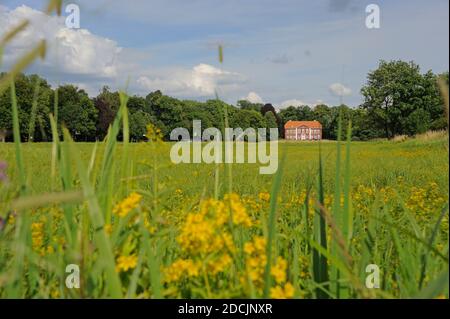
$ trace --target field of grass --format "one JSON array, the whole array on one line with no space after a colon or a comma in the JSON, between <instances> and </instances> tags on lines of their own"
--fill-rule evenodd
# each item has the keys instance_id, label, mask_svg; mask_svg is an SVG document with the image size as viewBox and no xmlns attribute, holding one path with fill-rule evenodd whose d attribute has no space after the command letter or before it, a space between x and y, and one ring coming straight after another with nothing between
<instances>
[{"instance_id":1,"label":"field of grass","mask_svg":"<svg viewBox=\"0 0 450 319\"><path fill-rule=\"evenodd\" d=\"M107 140L96 144L73 143L65 132L65 142L0 144L0 162L7 162L6 178L0 185L0 297L55 298L129 297L134 298L228 298L232 297L311 298L448 298L448 136L391 141L361 142L321 142L309 142L279 142L281 166L276 175L259 175L259 164L172 164L169 156L171 144L156 140L139 144L119 143L114 140L126 110L123 106ZM66 267L72 263L80 267L80 288L68 289ZM379 270L379 288L368 289L375 282L373 265ZM125 137L127 119L123 118Z\"/></svg>"}]
</instances>

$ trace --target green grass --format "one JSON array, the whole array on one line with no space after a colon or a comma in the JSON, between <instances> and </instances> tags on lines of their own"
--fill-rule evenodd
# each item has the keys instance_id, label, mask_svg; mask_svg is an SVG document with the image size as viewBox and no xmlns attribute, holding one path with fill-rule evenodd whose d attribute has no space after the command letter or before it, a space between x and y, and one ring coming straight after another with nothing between
<instances>
[{"instance_id":1,"label":"green grass","mask_svg":"<svg viewBox=\"0 0 450 319\"><path fill-rule=\"evenodd\" d=\"M8 163L8 182L0 182L0 298L147 298L178 297L193 298L266 297L311 298L448 298L448 134L428 134L404 141L350 142L350 125L346 142L280 142L280 168L275 176L259 175L259 164L210 165L200 164L172 164L169 159L171 143L157 142L134 144L116 142L120 129L127 142L129 136L126 94L120 96L120 108L104 142L91 144L73 142L67 130L57 131L58 108L50 117L53 143L21 143L13 78L36 59L45 57L46 43L41 41L18 61L0 82L0 93L11 86L14 144L0 144L0 160ZM68 289L65 285L67 264L77 264L80 268L80 289ZM368 264L377 264L381 272L380 289L368 289L365 284ZM29 24L25 19L0 40L0 64L4 47ZM28 135L33 135L38 92L36 86ZM50 1L45 12L61 11L61 0ZM186 231L194 246L188 247L179 238ZM223 50L219 46L219 61L223 62ZM224 111L224 126L229 121ZM59 99L55 90L55 106Z\"/></svg>"},{"instance_id":2,"label":"green grass","mask_svg":"<svg viewBox=\"0 0 450 319\"><path fill-rule=\"evenodd\" d=\"M384 142L352 142L350 158L351 168L351 182L353 186L361 184L379 186L395 186L397 178L401 176L407 184L420 186L433 181L444 191L448 190L447 179L448 181L447 138L430 141L416 141L412 140L400 143ZM154 154L150 145L141 143L129 145L130 166L134 167L136 175L150 174L147 165L153 162L155 156L161 168L159 172L163 180L173 189L179 186L192 184L187 191L197 195L205 187L210 190L214 188L214 178L209 178L215 168L215 164L184 164L174 165L170 163L169 154L171 143L159 146L158 154ZM310 142L281 142L279 146L280 150L280 158L286 153L286 163L281 184L282 192L294 192L309 186L310 176L317 176L319 150L318 143ZM26 143L22 145L26 170L26 179L31 192L35 194L52 191L49 176L52 154L52 143ZM260 175L258 172L259 164L234 164L233 169L233 189L241 194L254 194L263 190L270 191L273 175ZM322 145L322 154L324 165L324 186L327 193L334 192L336 153L336 142L324 141ZM8 172L14 185L18 184L19 172L16 165L14 144L0 144L1 159L8 162L9 166ZM81 157L87 164L91 158L95 143L76 143ZM105 145L99 143L94 170L100 170L100 163L103 157ZM202 177L202 183L196 184L190 183L194 171ZM120 156L124 146L118 142L116 152ZM57 179L55 190L62 190L61 182ZM222 184L222 193L228 189ZM224 164L220 169L224 172ZM343 157L347 156L343 151Z\"/></svg>"},{"instance_id":3,"label":"green grass","mask_svg":"<svg viewBox=\"0 0 450 319\"><path fill-rule=\"evenodd\" d=\"M172 165L169 158L171 143L121 144L111 137L101 144L72 143L66 133L65 142L13 144L0 144L0 160L8 162L9 183L0 187L0 211L3 218L12 210L17 210L16 222L6 226L0 234L0 297L247 297L270 296L270 290L275 284L270 275L272 263L267 263L264 278L264 288L260 295L255 290L249 291L239 281L239 273L245 272L245 257L240 251L229 273L169 285L165 283L162 269L181 256L176 237L187 213L196 210L199 202L206 198L223 197L230 187L226 177L217 180L216 176L225 177L230 170L224 165L188 164ZM288 261L287 277L295 286L295 297L319 298L390 297L427 297L448 296L448 286L440 284L448 266L448 184L448 159L447 136L429 140L410 140L402 142L341 142L321 142L321 157L318 142L280 142L280 158L285 159L276 176L258 175L258 164L234 164L232 170L233 190L249 203L259 203L260 209L247 208L249 214L261 224L250 229L233 229L235 247L241 247L254 235L263 234L268 238L266 252L271 261L280 255ZM157 229L155 233L148 232L141 219L137 228L127 226L131 217L123 221L112 215L112 207L133 190L143 194L143 202L133 215L149 217ZM82 264L82 289L70 290L64 287L65 266L70 263ZM33 245L33 235L30 224L43 221L45 225L44 244L54 247L54 253L37 253ZM370 262L380 266L382 288L373 290L364 289L365 268ZM440 200L439 206L422 212L420 208L405 208L415 189L424 189L423 202ZM132 253L138 256L138 264L133 271L118 274L114 270L116 257ZM271 201L267 204L258 199L258 193L271 192ZM372 190L373 196L361 192L362 201L356 198L360 185ZM383 202L381 196L382 189L393 189L389 201ZM430 183L436 183L435 195L429 196L426 190ZM110 131L112 137L117 133L121 123L119 118ZM104 229L104 223L113 224L113 233L110 237ZM54 244L52 237L64 237L65 245ZM292 198L303 193L310 194L300 203ZM342 197L342 205L330 199L333 193ZM337 152L341 152L341 162L337 163ZM208 292L204 291L205 279L208 283ZM323 167L319 170L319 157Z\"/></svg>"}]
</instances>

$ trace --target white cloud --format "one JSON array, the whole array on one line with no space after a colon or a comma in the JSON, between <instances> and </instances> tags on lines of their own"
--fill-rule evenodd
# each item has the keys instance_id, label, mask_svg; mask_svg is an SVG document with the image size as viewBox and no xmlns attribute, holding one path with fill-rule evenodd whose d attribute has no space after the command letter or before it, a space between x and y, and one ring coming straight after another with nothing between
<instances>
[{"instance_id":1,"label":"white cloud","mask_svg":"<svg viewBox=\"0 0 450 319\"><path fill-rule=\"evenodd\" d=\"M246 100L252 103L261 103L262 105L263 101L262 98L256 93L252 91L253 92L249 92L249 94L243 99Z\"/></svg>"},{"instance_id":2,"label":"white cloud","mask_svg":"<svg viewBox=\"0 0 450 319\"><path fill-rule=\"evenodd\" d=\"M347 87L340 83L332 83L329 88L332 93L337 96L347 96L351 95L352 92L350 88Z\"/></svg>"},{"instance_id":3,"label":"white cloud","mask_svg":"<svg viewBox=\"0 0 450 319\"><path fill-rule=\"evenodd\" d=\"M24 31L20 32L17 36L11 43L7 45L4 58L5 64L10 65L20 56L29 50L33 44L43 39L47 41L48 46L46 60L41 64L48 68L56 69L60 72L69 74L86 75L111 78L117 75L118 60L118 56L122 49L118 46L116 42L106 38L95 35L84 29L70 29L65 26L65 17L50 16L40 11L36 10L24 5L21 5L13 10L9 10L4 7L0 8L0 30L9 30L25 19L29 20L30 24Z\"/></svg>"},{"instance_id":4,"label":"white cloud","mask_svg":"<svg viewBox=\"0 0 450 319\"><path fill-rule=\"evenodd\" d=\"M294 107L300 106L307 105L309 104L301 100L295 99L290 99L292 100L287 100L281 103L280 106L282 108L288 107L291 106L296 106Z\"/></svg>"},{"instance_id":5,"label":"white cloud","mask_svg":"<svg viewBox=\"0 0 450 319\"><path fill-rule=\"evenodd\" d=\"M215 94L216 90L220 89L221 92L229 92L239 88L239 83L243 83L244 79L242 75L238 73L223 70L207 64L199 64L190 69L178 68L165 70L159 74L147 75L140 76L136 81L142 89L151 90L161 89L164 93L179 96L210 96Z\"/></svg>"},{"instance_id":6,"label":"white cloud","mask_svg":"<svg viewBox=\"0 0 450 319\"><path fill-rule=\"evenodd\" d=\"M319 99L314 102L307 102L302 100L296 99L291 99L289 100L288 100L281 102L278 106L280 109L289 107L290 106L298 107L301 106L308 106L311 108L315 107L317 105L322 104L325 102L323 100Z\"/></svg>"}]
</instances>

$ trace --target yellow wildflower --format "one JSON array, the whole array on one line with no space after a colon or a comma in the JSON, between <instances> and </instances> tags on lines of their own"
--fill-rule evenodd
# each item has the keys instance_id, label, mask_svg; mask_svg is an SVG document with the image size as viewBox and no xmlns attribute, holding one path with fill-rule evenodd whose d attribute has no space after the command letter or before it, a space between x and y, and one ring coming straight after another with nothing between
<instances>
[{"instance_id":1,"label":"yellow wildflower","mask_svg":"<svg viewBox=\"0 0 450 319\"><path fill-rule=\"evenodd\" d=\"M115 206L113 210L113 213L121 217L126 217L129 213L132 210L136 208L139 204L142 198L140 194L133 192L126 198Z\"/></svg>"},{"instance_id":2,"label":"yellow wildflower","mask_svg":"<svg viewBox=\"0 0 450 319\"><path fill-rule=\"evenodd\" d=\"M44 224L41 222L35 222L31 224L32 238L32 246L33 250L40 252L42 254L44 253L43 249L44 239L44 229L43 231Z\"/></svg>"},{"instance_id":3,"label":"yellow wildflower","mask_svg":"<svg viewBox=\"0 0 450 319\"><path fill-rule=\"evenodd\" d=\"M277 262L274 266L271 267L271 273L272 275L275 279L276 283L280 284L285 282L286 281L286 277L287 261L281 257L278 257Z\"/></svg>"},{"instance_id":4,"label":"yellow wildflower","mask_svg":"<svg viewBox=\"0 0 450 319\"><path fill-rule=\"evenodd\" d=\"M292 298L294 294L295 290L292 284L291 283L287 283L283 286L285 287L277 286L270 289L270 294L271 298L278 299L285 299Z\"/></svg>"},{"instance_id":5,"label":"yellow wildflower","mask_svg":"<svg viewBox=\"0 0 450 319\"><path fill-rule=\"evenodd\" d=\"M235 193L231 193L224 196L224 202L228 204L231 208L233 221L233 224L238 225L242 225L246 227L250 227L252 226L252 222L250 217L248 216L247 211L245 207L240 199L239 195Z\"/></svg>"},{"instance_id":6,"label":"yellow wildflower","mask_svg":"<svg viewBox=\"0 0 450 319\"><path fill-rule=\"evenodd\" d=\"M164 280L169 283L178 281L186 276L189 277L195 277L199 275L200 266L200 262L195 262L191 259L178 259L163 270L164 276Z\"/></svg>"},{"instance_id":7,"label":"yellow wildflower","mask_svg":"<svg viewBox=\"0 0 450 319\"><path fill-rule=\"evenodd\" d=\"M232 258L227 254L222 255L224 256L219 257L216 259L208 262L208 272L212 274L212 275L216 275L217 273L224 272L227 268L232 262Z\"/></svg>"},{"instance_id":8,"label":"yellow wildflower","mask_svg":"<svg viewBox=\"0 0 450 319\"><path fill-rule=\"evenodd\" d=\"M258 198L262 201L269 202L270 200L270 194L267 192L260 192L258 196Z\"/></svg>"},{"instance_id":9,"label":"yellow wildflower","mask_svg":"<svg viewBox=\"0 0 450 319\"><path fill-rule=\"evenodd\" d=\"M125 272L129 270L129 269L133 269L136 267L138 259L136 255L131 255L129 256L119 256L116 261L116 272L121 272L121 271Z\"/></svg>"}]
</instances>

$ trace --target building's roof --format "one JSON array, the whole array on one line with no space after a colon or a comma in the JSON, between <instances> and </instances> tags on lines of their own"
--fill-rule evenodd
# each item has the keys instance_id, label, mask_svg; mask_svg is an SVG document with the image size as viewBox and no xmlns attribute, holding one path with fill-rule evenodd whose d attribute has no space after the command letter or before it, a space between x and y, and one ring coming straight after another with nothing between
<instances>
[{"instance_id":1,"label":"building's roof","mask_svg":"<svg viewBox=\"0 0 450 319\"><path fill-rule=\"evenodd\" d=\"M300 127L304 126L310 128L322 128L322 126L320 122L316 121L293 121L289 120L285 125L284 128L293 128Z\"/></svg>"}]
</instances>

